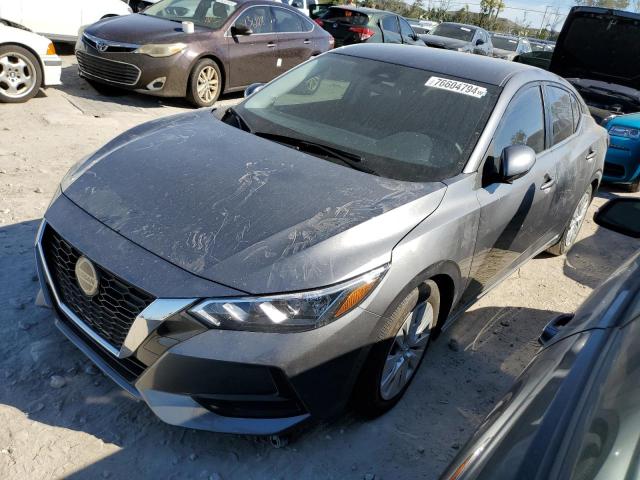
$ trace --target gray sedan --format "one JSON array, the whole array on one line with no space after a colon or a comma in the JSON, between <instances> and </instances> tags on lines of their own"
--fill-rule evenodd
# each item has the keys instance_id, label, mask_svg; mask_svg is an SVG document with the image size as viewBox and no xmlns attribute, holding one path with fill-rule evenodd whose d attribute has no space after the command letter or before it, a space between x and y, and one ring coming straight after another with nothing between
<instances>
[{"instance_id":1,"label":"gray sedan","mask_svg":"<svg viewBox=\"0 0 640 480\"><path fill-rule=\"evenodd\" d=\"M43 302L54 308L58 328L124 389L145 401L163 421L191 428L269 435L282 433L309 420L326 418L341 412L350 400L366 415L380 415L401 400L437 331L531 257L545 250L561 255L573 245L600 179L607 143L605 130L596 125L573 86L553 74L520 64L437 49L390 45L358 45L334 50L300 65L252 94L238 106L225 111L199 111L153 121L120 135L70 170L45 215L36 243Z\"/></svg>"}]
</instances>

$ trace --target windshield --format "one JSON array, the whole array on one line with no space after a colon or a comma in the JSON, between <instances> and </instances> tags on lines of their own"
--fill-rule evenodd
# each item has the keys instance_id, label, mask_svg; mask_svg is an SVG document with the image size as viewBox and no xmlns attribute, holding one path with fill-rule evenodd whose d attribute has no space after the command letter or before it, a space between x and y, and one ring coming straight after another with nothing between
<instances>
[{"instance_id":1,"label":"windshield","mask_svg":"<svg viewBox=\"0 0 640 480\"><path fill-rule=\"evenodd\" d=\"M443 23L437 26L432 30L431 30L430 34L435 35L461 40L469 42L472 40L475 33L475 29L468 27L459 25Z\"/></svg>"},{"instance_id":2,"label":"windshield","mask_svg":"<svg viewBox=\"0 0 640 480\"><path fill-rule=\"evenodd\" d=\"M292 70L250 97L236 109L252 132L278 134L338 149L356 159L358 168L384 177L408 181L439 181L460 174L500 93L498 87L404 66L338 54L325 54Z\"/></svg>"},{"instance_id":3,"label":"windshield","mask_svg":"<svg viewBox=\"0 0 640 480\"><path fill-rule=\"evenodd\" d=\"M518 40L506 37L491 36L491 40L494 47L503 50L516 51L518 44Z\"/></svg>"},{"instance_id":4,"label":"windshield","mask_svg":"<svg viewBox=\"0 0 640 480\"><path fill-rule=\"evenodd\" d=\"M196 25L212 29L217 29L221 28L229 17L236 10L237 4L234 0L163 0L146 9L143 14L180 22L185 21L191 21Z\"/></svg>"}]
</instances>

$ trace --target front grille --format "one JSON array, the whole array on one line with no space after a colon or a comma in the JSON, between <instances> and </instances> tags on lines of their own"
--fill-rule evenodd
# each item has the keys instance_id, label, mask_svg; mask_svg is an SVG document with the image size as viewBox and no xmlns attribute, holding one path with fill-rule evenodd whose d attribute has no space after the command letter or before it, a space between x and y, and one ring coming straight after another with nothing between
<instances>
[{"instance_id":1,"label":"front grille","mask_svg":"<svg viewBox=\"0 0 640 480\"><path fill-rule=\"evenodd\" d=\"M127 85L131 86L136 84L141 74L140 69L134 65L128 63L111 60L86 53L82 51L77 51L76 55L79 67L81 72L92 77L123 85Z\"/></svg>"},{"instance_id":2,"label":"front grille","mask_svg":"<svg viewBox=\"0 0 640 480\"><path fill-rule=\"evenodd\" d=\"M105 42L104 50L100 50L101 52L118 53L129 53L135 51L138 47L133 45L113 44ZM85 33L83 36L83 42L87 45L96 50L98 50L97 39L91 38Z\"/></svg>"},{"instance_id":3,"label":"front grille","mask_svg":"<svg viewBox=\"0 0 640 480\"><path fill-rule=\"evenodd\" d=\"M604 174L605 176L614 177L624 177L625 175L625 170L623 166L615 164L609 163L605 163L604 168Z\"/></svg>"},{"instance_id":4,"label":"front grille","mask_svg":"<svg viewBox=\"0 0 640 480\"><path fill-rule=\"evenodd\" d=\"M120 349L136 317L154 300L152 296L129 284L98 265L94 264L99 277L99 291L92 297L87 297L82 291L76 281L75 266L78 259L82 254L61 237L50 227L46 227L42 240L42 246L46 262L55 288L62 303L72 311L88 326L103 339L116 349Z\"/></svg>"}]
</instances>

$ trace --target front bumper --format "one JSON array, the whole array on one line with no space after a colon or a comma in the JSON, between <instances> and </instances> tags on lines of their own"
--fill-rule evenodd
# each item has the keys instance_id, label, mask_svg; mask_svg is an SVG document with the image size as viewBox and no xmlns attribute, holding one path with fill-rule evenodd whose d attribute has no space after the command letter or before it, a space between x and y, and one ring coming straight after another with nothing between
<instances>
[{"instance_id":1,"label":"front bumper","mask_svg":"<svg viewBox=\"0 0 640 480\"><path fill-rule=\"evenodd\" d=\"M130 52L107 52L103 53L88 45L81 36L77 42L75 49L78 60L78 71L80 76L97 82L127 90L132 90L164 97L184 97L186 93L191 61L187 51L169 57L157 58ZM163 86L159 86L155 82L160 82Z\"/></svg>"},{"instance_id":2,"label":"front bumper","mask_svg":"<svg viewBox=\"0 0 640 480\"><path fill-rule=\"evenodd\" d=\"M636 182L640 177L640 140L615 136L611 136L610 144L605 159L603 181L619 184L630 184Z\"/></svg>"},{"instance_id":3,"label":"front bumper","mask_svg":"<svg viewBox=\"0 0 640 480\"><path fill-rule=\"evenodd\" d=\"M308 332L277 334L208 329L185 311L197 298L157 298L136 318L120 352L111 350L65 304L58 291L43 244L43 233L48 227L75 243L75 247L100 266L105 265L106 255L96 259L86 239L99 238L91 232L105 231L104 227L61 195L50 209L39 233L36 246L38 272L45 301L55 311L57 327L108 376L133 396L144 401L159 418L170 424L219 432L266 435L282 433L312 418L321 419L332 417L344 409L368 350L367 341L380 319L377 315L357 309L325 327ZM111 231L111 240L102 237L101 251L107 253L117 245L116 256L122 251L122 237ZM127 281L132 277L114 261L108 265L110 272ZM131 333L137 328L139 332L125 350ZM140 264L137 259L125 258L127 263ZM83 235L75 235L70 230L82 231ZM152 293L163 293L161 286Z\"/></svg>"},{"instance_id":4,"label":"front bumper","mask_svg":"<svg viewBox=\"0 0 640 480\"><path fill-rule=\"evenodd\" d=\"M43 69L43 75L44 79L43 84L45 86L53 86L62 84L61 80L62 62L60 57L56 55L46 55L42 57Z\"/></svg>"}]
</instances>

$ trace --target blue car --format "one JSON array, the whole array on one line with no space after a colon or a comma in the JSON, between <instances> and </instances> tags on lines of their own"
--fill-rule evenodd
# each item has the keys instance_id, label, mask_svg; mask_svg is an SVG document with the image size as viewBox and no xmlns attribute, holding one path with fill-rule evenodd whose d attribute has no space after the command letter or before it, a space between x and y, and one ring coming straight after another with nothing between
<instances>
[{"instance_id":1,"label":"blue car","mask_svg":"<svg viewBox=\"0 0 640 480\"><path fill-rule=\"evenodd\" d=\"M625 185L630 191L635 192L640 191L640 112L614 117L605 124L610 136L610 144L605 159L603 180L607 182Z\"/></svg>"}]
</instances>

